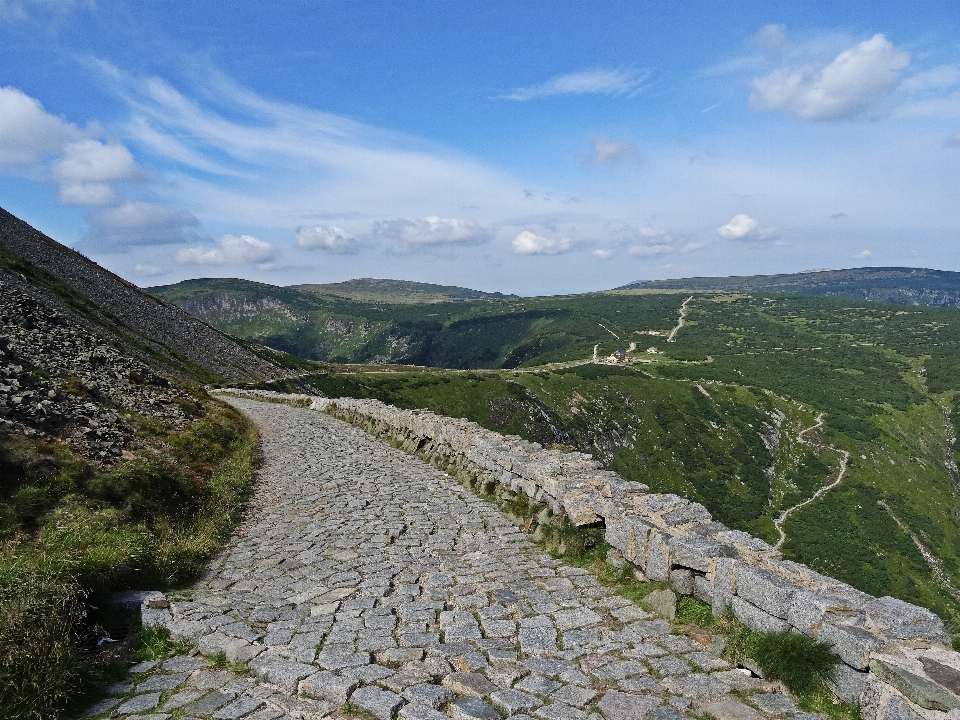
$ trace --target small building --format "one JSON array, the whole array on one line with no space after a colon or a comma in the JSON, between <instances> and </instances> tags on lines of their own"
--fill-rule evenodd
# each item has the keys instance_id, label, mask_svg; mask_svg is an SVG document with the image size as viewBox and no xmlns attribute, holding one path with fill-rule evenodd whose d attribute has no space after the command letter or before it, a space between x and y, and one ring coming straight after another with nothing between
<instances>
[{"instance_id":1,"label":"small building","mask_svg":"<svg viewBox=\"0 0 960 720\"><path fill-rule=\"evenodd\" d=\"M612 354L606 360L611 363L625 363L627 360L627 354L626 350L622 349L618 349Z\"/></svg>"}]
</instances>

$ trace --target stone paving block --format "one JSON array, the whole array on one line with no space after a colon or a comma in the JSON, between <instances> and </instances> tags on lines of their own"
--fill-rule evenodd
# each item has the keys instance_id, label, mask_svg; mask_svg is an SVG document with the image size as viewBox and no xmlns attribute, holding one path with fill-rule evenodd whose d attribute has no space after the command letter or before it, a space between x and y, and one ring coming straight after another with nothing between
<instances>
[{"instance_id":1,"label":"stone paving block","mask_svg":"<svg viewBox=\"0 0 960 720\"><path fill-rule=\"evenodd\" d=\"M248 716L265 705L264 701L259 699L247 697L242 697L223 707L211 716L216 720L237 720Z\"/></svg>"},{"instance_id":2,"label":"stone paving block","mask_svg":"<svg viewBox=\"0 0 960 720\"><path fill-rule=\"evenodd\" d=\"M658 658L652 658L648 661L652 669L661 676L670 676L685 675L691 672L690 666L680 658L673 656L665 656Z\"/></svg>"},{"instance_id":3,"label":"stone paving block","mask_svg":"<svg viewBox=\"0 0 960 720\"><path fill-rule=\"evenodd\" d=\"M184 709L187 714L200 715L207 715L212 713L229 703L236 697L233 693L225 693L218 691L213 691L203 697Z\"/></svg>"},{"instance_id":4,"label":"stone paving block","mask_svg":"<svg viewBox=\"0 0 960 720\"><path fill-rule=\"evenodd\" d=\"M125 701L116 708L111 714L115 716L118 715L137 713L156 708L159 704L161 693L156 692L135 696Z\"/></svg>"},{"instance_id":5,"label":"stone paving block","mask_svg":"<svg viewBox=\"0 0 960 720\"><path fill-rule=\"evenodd\" d=\"M652 709L647 716L650 720L688 720L689 716L675 708L667 706L662 706Z\"/></svg>"},{"instance_id":6,"label":"stone paving block","mask_svg":"<svg viewBox=\"0 0 960 720\"><path fill-rule=\"evenodd\" d=\"M371 686L366 686L355 691L351 697L351 702L369 713L379 720L391 720L392 716L407 702L396 693Z\"/></svg>"},{"instance_id":7,"label":"stone paving block","mask_svg":"<svg viewBox=\"0 0 960 720\"><path fill-rule=\"evenodd\" d=\"M715 676L701 673L688 674L690 675L667 677L660 682L671 693L685 697L698 700L710 698L718 698L729 693L733 689L729 683L719 679Z\"/></svg>"},{"instance_id":8,"label":"stone paving block","mask_svg":"<svg viewBox=\"0 0 960 720\"><path fill-rule=\"evenodd\" d=\"M470 672L455 672L446 676L442 682L443 686L460 695L466 695L480 697L485 697L498 690L497 686L481 674Z\"/></svg>"},{"instance_id":9,"label":"stone paving block","mask_svg":"<svg viewBox=\"0 0 960 720\"><path fill-rule=\"evenodd\" d=\"M602 622L602 617L588 608L573 608L575 609L561 610L553 613L554 624L557 630L563 631L578 628L583 628Z\"/></svg>"},{"instance_id":10,"label":"stone paving block","mask_svg":"<svg viewBox=\"0 0 960 720\"><path fill-rule=\"evenodd\" d=\"M439 708L454 698L455 694L451 689L438 685L430 683L422 683L406 687L401 695L412 704L425 705L434 708Z\"/></svg>"},{"instance_id":11,"label":"stone paving block","mask_svg":"<svg viewBox=\"0 0 960 720\"><path fill-rule=\"evenodd\" d=\"M551 680L539 675L531 674L517 683L515 687L523 691L537 695L544 696L548 695L561 687L561 683Z\"/></svg>"},{"instance_id":12,"label":"stone paving block","mask_svg":"<svg viewBox=\"0 0 960 720\"><path fill-rule=\"evenodd\" d=\"M363 666L371 663L371 654L368 652L353 652L349 650L329 650L326 647L316 654L315 664L324 669L333 670Z\"/></svg>"},{"instance_id":13,"label":"stone paving block","mask_svg":"<svg viewBox=\"0 0 960 720\"><path fill-rule=\"evenodd\" d=\"M495 709L485 702L476 697L465 697L454 701L450 704L449 709L450 716L455 720L501 720L501 715Z\"/></svg>"},{"instance_id":14,"label":"stone paving block","mask_svg":"<svg viewBox=\"0 0 960 720\"><path fill-rule=\"evenodd\" d=\"M82 715L82 717L91 717L108 711L117 706L121 701L115 698L106 698L89 707Z\"/></svg>"},{"instance_id":15,"label":"stone paving block","mask_svg":"<svg viewBox=\"0 0 960 720\"><path fill-rule=\"evenodd\" d=\"M162 675L154 675L137 684L137 692L143 692L157 690L163 691L175 689L186 681L190 673L185 672Z\"/></svg>"},{"instance_id":16,"label":"stone paving block","mask_svg":"<svg viewBox=\"0 0 960 720\"><path fill-rule=\"evenodd\" d=\"M542 720L586 720L587 714L583 711L562 703L553 703L534 710L534 715Z\"/></svg>"},{"instance_id":17,"label":"stone paving block","mask_svg":"<svg viewBox=\"0 0 960 720\"><path fill-rule=\"evenodd\" d=\"M256 675L267 682L280 687L290 693L295 693L300 681L316 672L316 667L300 663L285 661L281 659L262 656L249 663Z\"/></svg>"},{"instance_id":18,"label":"stone paving block","mask_svg":"<svg viewBox=\"0 0 960 720\"><path fill-rule=\"evenodd\" d=\"M300 693L313 697L321 697L339 704L346 703L350 696L359 686L359 682L356 678L339 676L327 671L323 671L304 678L300 683L298 688Z\"/></svg>"},{"instance_id":19,"label":"stone paving block","mask_svg":"<svg viewBox=\"0 0 960 720\"><path fill-rule=\"evenodd\" d=\"M397 716L402 720L449 720L449 716L442 713L430 706L410 703L401 708Z\"/></svg>"},{"instance_id":20,"label":"stone paving block","mask_svg":"<svg viewBox=\"0 0 960 720\"><path fill-rule=\"evenodd\" d=\"M508 715L513 715L519 712L532 710L544 704L543 701L531 695L515 689L496 690L489 696L493 705Z\"/></svg>"},{"instance_id":21,"label":"stone paving block","mask_svg":"<svg viewBox=\"0 0 960 720\"><path fill-rule=\"evenodd\" d=\"M565 685L558 690L551 694L550 698L552 702L557 702L577 707L582 708L596 696L597 692L591 689L574 685Z\"/></svg>"},{"instance_id":22,"label":"stone paving block","mask_svg":"<svg viewBox=\"0 0 960 720\"><path fill-rule=\"evenodd\" d=\"M207 665L201 658L182 656L175 656L162 663L161 668L170 672L191 672Z\"/></svg>"},{"instance_id":23,"label":"stone paving block","mask_svg":"<svg viewBox=\"0 0 960 720\"><path fill-rule=\"evenodd\" d=\"M700 713L716 718L716 720L763 720L763 716L754 709L748 706L734 696L725 696L725 697L712 701L700 707Z\"/></svg>"},{"instance_id":24,"label":"stone paving block","mask_svg":"<svg viewBox=\"0 0 960 720\"><path fill-rule=\"evenodd\" d=\"M187 705L195 701L205 694L206 690L200 690L192 688L188 688L180 691L169 697L163 706L163 710L173 710Z\"/></svg>"},{"instance_id":25,"label":"stone paving block","mask_svg":"<svg viewBox=\"0 0 960 720\"><path fill-rule=\"evenodd\" d=\"M730 664L721 658L706 652L700 651L689 653L682 656L684 660L690 663L699 669L709 671L720 670L729 668Z\"/></svg>"},{"instance_id":26,"label":"stone paving block","mask_svg":"<svg viewBox=\"0 0 960 720\"><path fill-rule=\"evenodd\" d=\"M748 701L760 709L763 713L775 716L796 715L799 711L793 700L788 696L778 693L758 693L753 695L749 696Z\"/></svg>"},{"instance_id":27,"label":"stone paving block","mask_svg":"<svg viewBox=\"0 0 960 720\"><path fill-rule=\"evenodd\" d=\"M660 699L650 696L634 695L613 690L608 690L598 703L598 708L606 720L639 720L643 718L654 708L662 704Z\"/></svg>"}]
</instances>

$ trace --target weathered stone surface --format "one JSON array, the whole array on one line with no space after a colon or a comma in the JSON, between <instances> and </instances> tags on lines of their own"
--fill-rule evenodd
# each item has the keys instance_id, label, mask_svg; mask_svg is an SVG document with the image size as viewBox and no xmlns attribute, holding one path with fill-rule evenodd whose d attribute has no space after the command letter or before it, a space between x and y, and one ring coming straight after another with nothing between
<instances>
[{"instance_id":1,"label":"weathered stone surface","mask_svg":"<svg viewBox=\"0 0 960 720\"><path fill-rule=\"evenodd\" d=\"M443 680L443 686L458 694L480 697L486 697L498 689L496 685L491 682L482 674L471 672L455 672L446 676Z\"/></svg>"},{"instance_id":2,"label":"weathered stone surface","mask_svg":"<svg viewBox=\"0 0 960 720\"><path fill-rule=\"evenodd\" d=\"M379 720L391 720L392 716L405 704L405 700L395 693L370 686L359 688L351 695L351 702L369 713Z\"/></svg>"},{"instance_id":3,"label":"weathered stone surface","mask_svg":"<svg viewBox=\"0 0 960 720\"><path fill-rule=\"evenodd\" d=\"M829 645L844 663L856 669L867 669L869 665L871 652L883 645L882 641L878 638L865 630L855 627L826 624L820 630L817 636L818 640Z\"/></svg>"},{"instance_id":4,"label":"weathered stone surface","mask_svg":"<svg viewBox=\"0 0 960 720\"><path fill-rule=\"evenodd\" d=\"M657 615L666 620L672 621L676 617L677 601L677 595L671 590L655 590L644 597L643 602Z\"/></svg>"},{"instance_id":5,"label":"weathered stone surface","mask_svg":"<svg viewBox=\"0 0 960 720\"><path fill-rule=\"evenodd\" d=\"M787 621L772 615L744 600L738 596L734 596L731 603L731 607L734 617L750 627L766 632L775 633L788 631L791 627Z\"/></svg>"},{"instance_id":6,"label":"weathered stone surface","mask_svg":"<svg viewBox=\"0 0 960 720\"><path fill-rule=\"evenodd\" d=\"M544 704L541 700L533 696L518 690L510 689L498 690L490 694L490 698L493 705L503 711L505 714L510 715L535 709Z\"/></svg>"},{"instance_id":7,"label":"weathered stone surface","mask_svg":"<svg viewBox=\"0 0 960 720\"><path fill-rule=\"evenodd\" d=\"M719 720L763 720L763 716L754 709L746 705L736 697L731 696L727 696L722 698L712 701L701 706L700 711L702 714L711 716Z\"/></svg>"},{"instance_id":8,"label":"weathered stone surface","mask_svg":"<svg viewBox=\"0 0 960 720\"><path fill-rule=\"evenodd\" d=\"M669 579L669 573L671 565L670 550L661 532L651 533L647 546L646 563L643 569L646 576L652 581L664 581Z\"/></svg>"},{"instance_id":9,"label":"weathered stone surface","mask_svg":"<svg viewBox=\"0 0 960 720\"><path fill-rule=\"evenodd\" d=\"M654 708L663 703L658 698L628 694L614 690L608 690L597 705L605 720L639 720L645 717Z\"/></svg>"},{"instance_id":10,"label":"weathered stone surface","mask_svg":"<svg viewBox=\"0 0 960 720\"><path fill-rule=\"evenodd\" d=\"M870 672L882 681L899 690L907 699L924 708L946 712L955 709L960 709L960 697L938 684L929 679L920 676L891 662L877 658L873 658L870 663Z\"/></svg>"},{"instance_id":11,"label":"weathered stone surface","mask_svg":"<svg viewBox=\"0 0 960 720\"><path fill-rule=\"evenodd\" d=\"M791 605L791 601L796 588L784 579L775 574L761 569L749 567L741 567L738 572L736 582L736 594L742 599L768 614L786 621Z\"/></svg>"},{"instance_id":12,"label":"weathered stone surface","mask_svg":"<svg viewBox=\"0 0 960 720\"><path fill-rule=\"evenodd\" d=\"M454 720L500 720L501 716L495 709L483 701L476 697L466 697L454 701L450 704L449 711Z\"/></svg>"},{"instance_id":13,"label":"weathered stone surface","mask_svg":"<svg viewBox=\"0 0 960 720\"><path fill-rule=\"evenodd\" d=\"M759 693L750 697L750 702L766 714L775 716L794 715L800 712L793 700L787 696L780 693Z\"/></svg>"},{"instance_id":14,"label":"weathered stone surface","mask_svg":"<svg viewBox=\"0 0 960 720\"><path fill-rule=\"evenodd\" d=\"M354 691L359 687L359 683L355 678L336 675L330 672L321 672L310 675L300 682L299 692L314 697L321 697L339 704L346 703Z\"/></svg>"},{"instance_id":15,"label":"weathered stone surface","mask_svg":"<svg viewBox=\"0 0 960 720\"><path fill-rule=\"evenodd\" d=\"M136 713L154 709L159 705L160 695L159 691L135 696L119 705L113 712L114 715Z\"/></svg>"}]
</instances>

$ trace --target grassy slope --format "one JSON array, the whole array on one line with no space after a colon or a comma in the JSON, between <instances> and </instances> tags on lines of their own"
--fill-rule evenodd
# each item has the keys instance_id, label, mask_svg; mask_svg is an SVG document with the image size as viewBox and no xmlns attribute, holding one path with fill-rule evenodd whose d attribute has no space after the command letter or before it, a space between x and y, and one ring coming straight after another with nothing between
<instances>
[{"instance_id":1,"label":"grassy slope","mask_svg":"<svg viewBox=\"0 0 960 720\"><path fill-rule=\"evenodd\" d=\"M104 633L97 627L109 622L106 599L108 592L128 588L152 589L176 586L194 577L228 537L251 485L257 447L255 430L238 412L198 391L193 423L183 432L170 432L154 420L128 415L144 448L108 471L98 471L59 444L38 443L18 434L0 433L0 636L0 717L37 718L59 716L94 692L106 676L105 659L90 642Z\"/></svg>"}]
</instances>

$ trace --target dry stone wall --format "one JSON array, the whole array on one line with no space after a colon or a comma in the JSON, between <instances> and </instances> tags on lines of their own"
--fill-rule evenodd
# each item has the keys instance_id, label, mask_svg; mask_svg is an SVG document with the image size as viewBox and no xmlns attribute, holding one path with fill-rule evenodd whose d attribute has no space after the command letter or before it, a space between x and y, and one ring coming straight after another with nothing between
<instances>
[{"instance_id":1,"label":"dry stone wall","mask_svg":"<svg viewBox=\"0 0 960 720\"><path fill-rule=\"evenodd\" d=\"M503 436L463 419L454 419L419 410L402 410L371 399L333 398L234 390L237 394L312 407L394 441L443 467L453 468L483 482L496 482L514 492L522 491L579 526L603 526L607 542L649 580L669 581L679 593L694 596L710 604L715 614L730 613L750 628L765 632L802 632L832 646L842 661L835 674L832 688L842 700L860 702L865 720L924 718L928 720L960 720L960 654L954 652L942 620L929 610L889 597L876 598L788 559L766 542L714 521L705 507L672 494L651 493L648 487L602 469L590 455L546 449L515 436Z\"/></svg>"}]
</instances>

